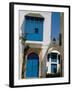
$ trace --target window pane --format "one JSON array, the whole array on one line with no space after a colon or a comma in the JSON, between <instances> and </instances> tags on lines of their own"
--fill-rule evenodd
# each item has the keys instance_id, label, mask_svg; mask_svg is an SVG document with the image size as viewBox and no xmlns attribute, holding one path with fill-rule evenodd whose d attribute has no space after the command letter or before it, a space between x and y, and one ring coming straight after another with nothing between
<instances>
[{"instance_id":1,"label":"window pane","mask_svg":"<svg viewBox=\"0 0 72 90\"><path fill-rule=\"evenodd\" d=\"M57 73L57 64L51 64L51 73Z\"/></svg>"},{"instance_id":2,"label":"window pane","mask_svg":"<svg viewBox=\"0 0 72 90\"><path fill-rule=\"evenodd\" d=\"M51 53L51 62L57 62L57 53Z\"/></svg>"},{"instance_id":3,"label":"window pane","mask_svg":"<svg viewBox=\"0 0 72 90\"><path fill-rule=\"evenodd\" d=\"M57 59L57 53L51 53L51 59Z\"/></svg>"},{"instance_id":4,"label":"window pane","mask_svg":"<svg viewBox=\"0 0 72 90\"><path fill-rule=\"evenodd\" d=\"M51 59L51 62L57 62L57 59Z\"/></svg>"}]
</instances>

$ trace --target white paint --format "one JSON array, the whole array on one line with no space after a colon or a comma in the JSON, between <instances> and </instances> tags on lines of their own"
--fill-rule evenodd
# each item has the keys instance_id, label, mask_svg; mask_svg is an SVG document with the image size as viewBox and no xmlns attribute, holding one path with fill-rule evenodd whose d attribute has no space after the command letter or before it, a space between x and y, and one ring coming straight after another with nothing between
<instances>
[{"instance_id":1,"label":"white paint","mask_svg":"<svg viewBox=\"0 0 72 90\"><path fill-rule=\"evenodd\" d=\"M57 53L60 54L60 52L56 50L52 50L51 52L53 53Z\"/></svg>"},{"instance_id":2,"label":"white paint","mask_svg":"<svg viewBox=\"0 0 72 90\"><path fill-rule=\"evenodd\" d=\"M44 22L44 26L43 35L43 39L44 45L48 45L47 46L50 44L51 40L51 12L46 12L46 15L45 12L42 13L45 15L43 15L45 19Z\"/></svg>"},{"instance_id":3,"label":"white paint","mask_svg":"<svg viewBox=\"0 0 72 90\"><path fill-rule=\"evenodd\" d=\"M49 60L50 62L47 61L46 64L47 62L46 68L47 66L47 74L50 73L51 73L51 57Z\"/></svg>"}]
</instances>

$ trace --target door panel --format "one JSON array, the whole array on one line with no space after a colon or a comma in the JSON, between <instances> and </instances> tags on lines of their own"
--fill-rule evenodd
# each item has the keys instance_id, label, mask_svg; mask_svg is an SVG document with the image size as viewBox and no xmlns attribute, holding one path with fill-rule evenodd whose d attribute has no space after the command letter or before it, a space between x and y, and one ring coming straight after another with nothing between
<instances>
[{"instance_id":1,"label":"door panel","mask_svg":"<svg viewBox=\"0 0 72 90\"><path fill-rule=\"evenodd\" d=\"M32 73L32 60L27 60L26 71L26 77L31 77Z\"/></svg>"},{"instance_id":2,"label":"door panel","mask_svg":"<svg viewBox=\"0 0 72 90\"><path fill-rule=\"evenodd\" d=\"M33 69L32 73L34 77L38 77L38 71L39 73L38 66L39 68L38 64L38 60L34 59L36 60L33 60Z\"/></svg>"},{"instance_id":3,"label":"door panel","mask_svg":"<svg viewBox=\"0 0 72 90\"><path fill-rule=\"evenodd\" d=\"M33 53L32 54L28 56L27 60L26 69L26 76L27 78L38 77L39 68L39 64L38 55Z\"/></svg>"}]
</instances>

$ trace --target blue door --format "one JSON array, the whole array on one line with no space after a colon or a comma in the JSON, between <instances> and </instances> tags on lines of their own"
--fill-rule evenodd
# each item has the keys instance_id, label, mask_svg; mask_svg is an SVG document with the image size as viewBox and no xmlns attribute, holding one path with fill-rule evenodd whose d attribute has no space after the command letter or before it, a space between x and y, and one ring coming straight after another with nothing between
<instances>
[{"instance_id":1,"label":"blue door","mask_svg":"<svg viewBox=\"0 0 72 90\"><path fill-rule=\"evenodd\" d=\"M39 58L37 54L35 53L30 53L27 58L26 71L26 77L29 78L34 77L38 77L39 67Z\"/></svg>"},{"instance_id":2,"label":"blue door","mask_svg":"<svg viewBox=\"0 0 72 90\"><path fill-rule=\"evenodd\" d=\"M57 64L51 64L51 73L57 73Z\"/></svg>"}]
</instances>

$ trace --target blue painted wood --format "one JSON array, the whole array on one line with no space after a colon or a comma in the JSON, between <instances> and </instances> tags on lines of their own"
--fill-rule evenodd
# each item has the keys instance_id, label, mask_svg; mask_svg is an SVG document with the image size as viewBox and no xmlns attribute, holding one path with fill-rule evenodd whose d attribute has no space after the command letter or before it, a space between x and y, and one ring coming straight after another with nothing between
<instances>
[{"instance_id":1,"label":"blue painted wood","mask_svg":"<svg viewBox=\"0 0 72 90\"><path fill-rule=\"evenodd\" d=\"M26 78L38 77L39 67L39 58L37 54L33 53L32 53L28 55L26 67Z\"/></svg>"},{"instance_id":2,"label":"blue painted wood","mask_svg":"<svg viewBox=\"0 0 72 90\"><path fill-rule=\"evenodd\" d=\"M26 77L31 77L32 75L32 60L27 60L26 71Z\"/></svg>"},{"instance_id":3,"label":"blue painted wood","mask_svg":"<svg viewBox=\"0 0 72 90\"><path fill-rule=\"evenodd\" d=\"M42 41L43 39L43 20L38 20L34 19L30 20L32 19L25 19L25 24L24 31L26 35L26 37L24 37L28 40L35 41ZM38 28L38 33L35 33L35 28Z\"/></svg>"}]
</instances>

